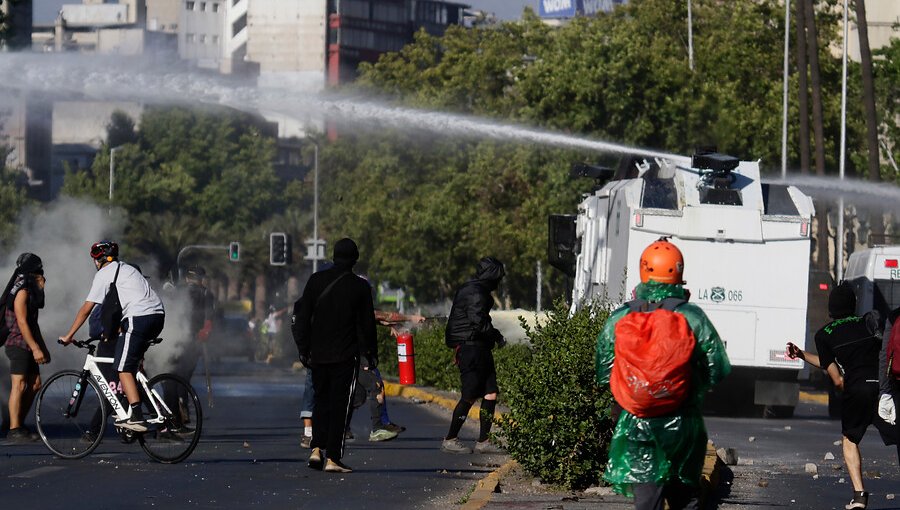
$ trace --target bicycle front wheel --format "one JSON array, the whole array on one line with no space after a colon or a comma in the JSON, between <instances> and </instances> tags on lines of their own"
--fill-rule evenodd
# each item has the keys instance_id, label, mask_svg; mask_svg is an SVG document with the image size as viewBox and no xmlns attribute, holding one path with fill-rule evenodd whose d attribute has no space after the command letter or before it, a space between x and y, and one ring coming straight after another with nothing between
<instances>
[{"instance_id":1,"label":"bicycle front wheel","mask_svg":"<svg viewBox=\"0 0 900 510\"><path fill-rule=\"evenodd\" d=\"M37 398L35 409L37 429L42 440L51 452L62 458L71 459L81 458L89 454L98 446L102 439L107 413L102 396L96 384L91 379L82 377L82 373L75 371L65 371L53 375L43 386Z\"/></svg>"},{"instance_id":2,"label":"bicycle front wheel","mask_svg":"<svg viewBox=\"0 0 900 510\"><path fill-rule=\"evenodd\" d=\"M142 396L143 410L144 416L147 421L148 431L137 436L142 447L149 457L163 463L178 463L187 458L198 445L202 428L202 410L197 394L186 380L173 374L161 374L149 380L148 385L151 394Z\"/></svg>"}]
</instances>

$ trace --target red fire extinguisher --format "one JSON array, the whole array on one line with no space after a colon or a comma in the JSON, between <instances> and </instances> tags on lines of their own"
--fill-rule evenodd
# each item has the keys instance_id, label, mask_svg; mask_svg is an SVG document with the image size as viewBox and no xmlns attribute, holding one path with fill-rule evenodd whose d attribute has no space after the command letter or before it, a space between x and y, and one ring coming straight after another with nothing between
<instances>
[{"instance_id":1,"label":"red fire extinguisher","mask_svg":"<svg viewBox=\"0 0 900 510\"><path fill-rule=\"evenodd\" d=\"M397 335L398 361L399 382L403 385L410 385L415 384L415 365L414 356L413 335L407 332Z\"/></svg>"}]
</instances>

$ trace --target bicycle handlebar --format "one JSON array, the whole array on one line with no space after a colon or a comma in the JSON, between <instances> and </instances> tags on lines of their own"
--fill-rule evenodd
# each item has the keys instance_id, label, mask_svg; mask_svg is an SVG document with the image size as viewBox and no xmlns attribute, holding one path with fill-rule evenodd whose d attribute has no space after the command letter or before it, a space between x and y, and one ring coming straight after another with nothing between
<instances>
[{"instance_id":1,"label":"bicycle handlebar","mask_svg":"<svg viewBox=\"0 0 900 510\"><path fill-rule=\"evenodd\" d=\"M77 347L82 348L90 348L92 345L94 343L102 340L102 338L89 338L83 341L74 340L70 343ZM163 340L163 338L155 338L150 341L150 345L155 345L161 343ZM57 342L62 345L67 345L58 339Z\"/></svg>"}]
</instances>

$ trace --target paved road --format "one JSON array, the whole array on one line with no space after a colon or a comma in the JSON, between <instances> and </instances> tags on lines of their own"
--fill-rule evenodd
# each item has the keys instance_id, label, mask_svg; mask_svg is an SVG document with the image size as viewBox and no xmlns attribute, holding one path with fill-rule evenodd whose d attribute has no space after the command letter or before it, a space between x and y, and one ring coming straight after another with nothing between
<instances>
[{"instance_id":1,"label":"paved road","mask_svg":"<svg viewBox=\"0 0 900 510\"><path fill-rule=\"evenodd\" d=\"M710 437L718 447L735 448L739 457L739 464L721 469L721 481L708 507L731 510L786 508L808 510L843 509L851 496L851 484L843 466L841 447L832 443L840 440L840 422L827 419L827 407L821 404L801 404L794 418L785 420L711 417L706 419ZM534 494L527 483L508 483L505 490L501 481L501 493L494 496L485 509L580 510L600 508L607 510L625 510L634 508L631 500L615 495L597 496L580 493ZM867 489L872 492L869 509L900 510L900 475L896 449L883 446L875 429L871 427L861 445ZM805 472L807 462L817 464L818 478ZM834 460L824 460L828 452L834 456ZM510 490L518 485L519 491Z\"/></svg>"},{"instance_id":2,"label":"paved road","mask_svg":"<svg viewBox=\"0 0 900 510\"><path fill-rule=\"evenodd\" d=\"M767 419L707 418L707 424L711 438L717 446L736 448L740 463L725 471L720 498L720 508L735 509L780 508L813 509L819 510L842 509L852 496L849 476L843 466L843 458L840 443L840 421L827 419L827 406L820 404L800 404L794 419ZM900 509L900 472L896 447L884 447L875 428L871 426L861 444L866 489L871 492L869 509ZM805 472L806 463L816 464L818 477ZM833 455L834 460L824 460L828 452Z\"/></svg>"},{"instance_id":3,"label":"paved road","mask_svg":"<svg viewBox=\"0 0 900 510\"><path fill-rule=\"evenodd\" d=\"M192 456L180 465L160 465L149 460L137 444L123 445L109 432L95 453L85 459L70 461L53 458L41 443L26 445L0 445L0 500L6 508L89 507L93 509L132 507L201 508L322 508L323 504L334 504L333 508L446 508L465 496L476 481L504 462L505 456L456 456L439 453L439 438L444 434L449 415L442 409L397 398L388 402L392 419L409 429L393 442L369 443L366 411L356 414L352 427L358 439L349 444L345 460L356 472L344 476L309 470L304 464L309 451L299 448L299 410L303 384L303 375L258 364L232 362L222 364L213 377L214 408L205 408L203 439ZM207 402L202 378L196 376L194 382L203 403ZM463 437L475 437L474 427L465 430Z\"/></svg>"}]
</instances>

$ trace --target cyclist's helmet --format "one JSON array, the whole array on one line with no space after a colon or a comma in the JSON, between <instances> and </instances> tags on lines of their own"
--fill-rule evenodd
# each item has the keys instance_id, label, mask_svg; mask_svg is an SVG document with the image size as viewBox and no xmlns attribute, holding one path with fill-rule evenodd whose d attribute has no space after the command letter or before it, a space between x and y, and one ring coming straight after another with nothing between
<instances>
[{"instance_id":1,"label":"cyclist's helmet","mask_svg":"<svg viewBox=\"0 0 900 510\"><path fill-rule=\"evenodd\" d=\"M104 240L93 244L91 247L90 254L93 260L104 260L110 262L117 259L119 254L119 248L118 244L112 241Z\"/></svg>"},{"instance_id":2,"label":"cyclist's helmet","mask_svg":"<svg viewBox=\"0 0 900 510\"><path fill-rule=\"evenodd\" d=\"M650 245L643 251L640 260L640 276L642 284L651 281L668 284L684 284L683 277L684 263L683 256L679 249L665 238L661 238Z\"/></svg>"}]
</instances>

